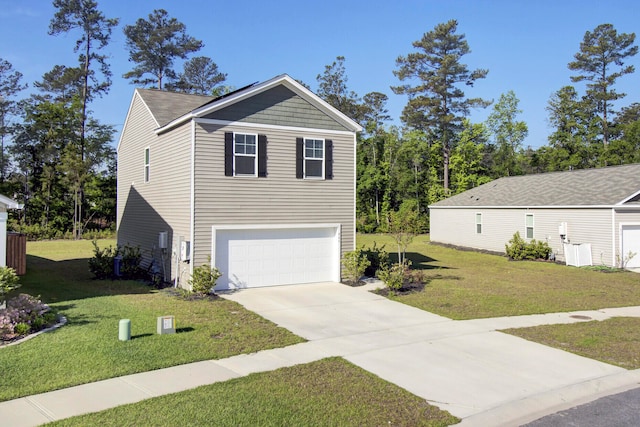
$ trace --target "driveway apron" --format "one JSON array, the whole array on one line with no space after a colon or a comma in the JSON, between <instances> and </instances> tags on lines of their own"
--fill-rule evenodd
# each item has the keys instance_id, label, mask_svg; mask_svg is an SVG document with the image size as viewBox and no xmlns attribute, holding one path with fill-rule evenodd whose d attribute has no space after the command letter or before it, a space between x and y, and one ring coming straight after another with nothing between
<instances>
[{"instance_id":1,"label":"driveway apron","mask_svg":"<svg viewBox=\"0 0 640 427\"><path fill-rule=\"evenodd\" d=\"M423 398L433 404L463 419L492 410L501 406L581 383L624 372L624 369L551 348L496 331L490 322L456 321L390 300L365 290L336 283L319 283L241 290L224 296L238 303L315 344L323 353L343 357L358 366Z\"/></svg>"}]
</instances>

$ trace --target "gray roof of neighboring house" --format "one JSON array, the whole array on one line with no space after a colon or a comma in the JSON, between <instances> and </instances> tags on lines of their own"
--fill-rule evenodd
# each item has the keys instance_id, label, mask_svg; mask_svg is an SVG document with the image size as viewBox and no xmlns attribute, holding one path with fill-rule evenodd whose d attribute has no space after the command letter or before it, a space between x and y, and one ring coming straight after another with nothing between
<instances>
[{"instance_id":1,"label":"gray roof of neighboring house","mask_svg":"<svg viewBox=\"0 0 640 427\"><path fill-rule=\"evenodd\" d=\"M586 169L500 178L433 204L430 208L461 207L535 207L558 206L611 206L622 203L640 205L640 164L624 165L593 169Z\"/></svg>"},{"instance_id":2,"label":"gray roof of neighboring house","mask_svg":"<svg viewBox=\"0 0 640 427\"><path fill-rule=\"evenodd\" d=\"M171 92L152 89L136 89L149 109L159 127L163 126L175 119L192 111L217 98L215 97Z\"/></svg>"}]
</instances>

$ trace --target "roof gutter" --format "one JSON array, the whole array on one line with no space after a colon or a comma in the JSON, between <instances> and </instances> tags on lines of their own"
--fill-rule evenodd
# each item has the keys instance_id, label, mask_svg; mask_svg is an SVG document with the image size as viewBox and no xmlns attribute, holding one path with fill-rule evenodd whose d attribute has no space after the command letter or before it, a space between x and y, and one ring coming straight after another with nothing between
<instances>
[{"instance_id":1,"label":"roof gutter","mask_svg":"<svg viewBox=\"0 0 640 427\"><path fill-rule=\"evenodd\" d=\"M463 206L447 206L445 205L439 206L431 205L427 207L430 209L588 209L605 209L628 210L636 210L640 209L640 205L617 205L571 205L527 206L477 206L473 205Z\"/></svg>"}]
</instances>

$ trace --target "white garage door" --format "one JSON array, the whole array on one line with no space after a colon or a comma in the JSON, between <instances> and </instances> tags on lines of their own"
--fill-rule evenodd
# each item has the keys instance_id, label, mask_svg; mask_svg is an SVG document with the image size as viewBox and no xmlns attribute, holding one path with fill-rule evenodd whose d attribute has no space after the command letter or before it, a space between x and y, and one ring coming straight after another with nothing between
<instances>
[{"instance_id":1,"label":"white garage door","mask_svg":"<svg viewBox=\"0 0 640 427\"><path fill-rule=\"evenodd\" d=\"M333 281L340 281L339 226L313 226L301 227L292 228L243 228L213 227L213 238L212 259L223 274L218 281L215 289L229 289Z\"/></svg>"},{"instance_id":2,"label":"white garage door","mask_svg":"<svg viewBox=\"0 0 640 427\"><path fill-rule=\"evenodd\" d=\"M640 268L640 225L622 225L622 257L626 260L630 252L636 254L628 260L626 267L629 268Z\"/></svg>"}]
</instances>

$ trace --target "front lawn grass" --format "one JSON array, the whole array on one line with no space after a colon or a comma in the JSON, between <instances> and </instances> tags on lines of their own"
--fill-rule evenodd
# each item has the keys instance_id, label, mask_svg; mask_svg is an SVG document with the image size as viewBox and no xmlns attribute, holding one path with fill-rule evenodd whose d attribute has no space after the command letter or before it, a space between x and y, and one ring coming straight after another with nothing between
<instances>
[{"instance_id":1,"label":"front lawn grass","mask_svg":"<svg viewBox=\"0 0 640 427\"><path fill-rule=\"evenodd\" d=\"M247 310L237 303L222 299L203 299L188 301L151 288L143 283L132 281L99 281L91 279L86 260L92 255L90 241L28 242L27 274L21 278L22 287L15 291L37 295L69 319L66 326L17 345L0 348L0 400L6 400L113 377L203 360L221 358L299 343L303 339ZM178 333L171 335L156 335L157 316L174 315ZM118 340L119 319L131 319L132 340L124 342ZM101 246L114 242L100 242Z\"/></svg>"},{"instance_id":2,"label":"front lawn grass","mask_svg":"<svg viewBox=\"0 0 640 427\"><path fill-rule=\"evenodd\" d=\"M566 266L548 262L512 261L503 256L458 250L430 243L427 235L421 235L414 238L407 251L413 267L425 270L427 283L422 291L396 296L392 299L453 319L467 319L596 309L614 307L640 305L640 274L625 272L608 273ZM358 247L384 244L386 250L392 254L397 250L392 236L378 234L372 235L358 234L357 239Z\"/></svg>"},{"instance_id":3,"label":"front lawn grass","mask_svg":"<svg viewBox=\"0 0 640 427\"><path fill-rule=\"evenodd\" d=\"M424 400L377 377L340 358L331 358L308 364L285 368L266 373L260 373L179 393L151 399L93 414L76 417L50 424L52 426L135 426L142 425L165 426L198 426L205 425L228 426L385 426L446 426L460 422L457 418L428 404Z\"/></svg>"},{"instance_id":4,"label":"front lawn grass","mask_svg":"<svg viewBox=\"0 0 640 427\"><path fill-rule=\"evenodd\" d=\"M524 328L510 329L502 331L525 339L570 352L606 363L615 365L627 369L640 369L640 318L627 318L621 317L608 319L603 321L593 321L570 324L548 325Z\"/></svg>"}]
</instances>

